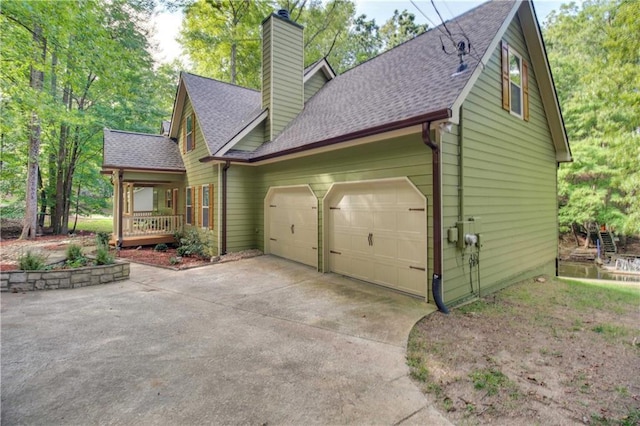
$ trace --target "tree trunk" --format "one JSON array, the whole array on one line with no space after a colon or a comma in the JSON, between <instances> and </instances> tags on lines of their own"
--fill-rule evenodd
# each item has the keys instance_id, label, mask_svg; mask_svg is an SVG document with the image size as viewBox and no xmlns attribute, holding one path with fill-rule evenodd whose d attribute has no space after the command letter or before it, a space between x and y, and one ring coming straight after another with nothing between
<instances>
[{"instance_id":1,"label":"tree trunk","mask_svg":"<svg viewBox=\"0 0 640 426\"><path fill-rule=\"evenodd\" d=\"M579 239L577 235L577 233L575 223L572 223L571 227L572 231L575 241L576 247L578 247L580 246Z\"/></svg>"},{"instance_id":2,"label":"tree trunk","mask_svg":"<svg viewBox=\"0 0 640 426\"><path fill-rule=\"evenodd\" d=\"M230 66L231 70L231 81L229 81L233 84L236 84L236 78L237 72L236 67L237 47L237 43L233 42L231 46L231 61Z\"/></svg>"},{"instance_id":3,"label":"tree trunk","mask_svg":"<svg viewBox=\"0 0 640 426\"><path fill-rule=\"evenodd\" d=\"M33 110L31 115L29 131L28 173L25 200L26 201L24 223L20 239L32 239L36 237L37 231L37 210L38 204L37 194L38 184L37 186L39 164L38 159L40 153L41 137L41 131L40 120L37 111ZM42 91L44 79L44 74L42 67L46 59L46 41L42 36L42 29L39 25L35 25L33 33L34 51L34 63L31 67L30 74L30 86L36 93ZM35 67L39 65L39 70Z\"/></svg>"},{"instance_id":4,"label":"tree trunk","mask_svg":"<svg viewBox=\"0 0 640 426\"><path fill-rule=\"evenodd\" d=\"M55 212L52 216L53 230L54 234L65 234L67 228L64 224L63 218L65 194L65 175L67 151L67 146L69 135L69 125L63 122L60 126L60 131L58 145L56 167L56 178L55 191L56 195L55 202ZM71 107L71 89L68 85L63 92L63 100L68 112Z\"/></svg>"},{"instance_id":5,"label":"tree trunk","mask_svg":"<svg viewBox=\"0 0 640 426\"><path fill-rule=\"evenodd\" d=\"M38 215L38 230L41 232L44 227L47 205L47 197L46 188L44 187L41 170L39 168L38 173L38 186L40 197L40 212Z\"/></svg>"}]
</instances>

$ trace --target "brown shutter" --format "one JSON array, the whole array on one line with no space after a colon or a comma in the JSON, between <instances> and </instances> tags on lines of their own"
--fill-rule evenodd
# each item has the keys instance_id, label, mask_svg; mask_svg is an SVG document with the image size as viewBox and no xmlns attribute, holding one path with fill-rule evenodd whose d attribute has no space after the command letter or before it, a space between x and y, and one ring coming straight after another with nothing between
<instances>
[{"instance_id":1,"label":"brown shutter","mask_svg":"<svg viewBox=\"0 0 640 426\"><path fill-rule=\"evenodd\" d=\"M510 104L509 87L510 83L509 72L509 54L508 43L502 39L501 55L502 59L502 106L504 110L510 111Z\"/></svg>"},{"instance_id":2,"label":"brown shutter","mask_svg":"<svg viewBox=\"0 0 640 426\"><path fill-rule=\"evenodd\" d=\"M185 154L186 152L186 118L185 118L182 123L182 153Z\"/></svg>"},{"instance_id":3,"label":"brown shutter","mask_svg":"<svg viewBox=\"0 0 640 426\"><path fill-rule=\"evenodd\" d=\"M200 226L202 225L202 186L197 187L198 197L198 221L197 225Z\"/></svg>"},{"instance_id":4,"label":"brown shutter","mask_svg":"<svg viewBox=\"0 0 640 426\"><path fill-rule=\"evenodd\" d=\"M196 195L195 191L195 187L192 187L190 188L191 192L191 207L192 205L191 214L191 222L195 227L195 216L196 202L195 195Z\"/></svg>"},{"instance_id":5,"label":"brown shutter","mask_svg":"<svg viewBox=\"0 0 640 426\"><path fill-rule=\"evenodd\" d=\"M196 118L195 113L192 113L192 149L195 149L196 147Z\"/></svg>"},{"instance_id":6,"label":"brown shutter","mask_svg":"<svg viewBox=\"0 0 640 426\"><path fill-rule=\"evenodd\" d=\"M184 215L184 223L186 224L191 221L189 217L187 217L188 210L187 212L187 204L188 196L187 192L191 190L189 187L185 188L185 203L184 208L185 206Z\"/></svg>"},{"instance_id":7,"label":"brown shutter","mask_svg":"<svg viewBox=\"0 0 640 426\"><path fill-rule=\"evenodd\" d=\"M522 60L522 85L523 97L522 101L523 113L523 118L525 121L529 121L529 95L528 72L528 63L524 60Z\"/></svg>"},{"instance_id":8,"label":"brown shutter","mask_svg":"<svg viewBox=\"0 0 640 426\"><path fill-rule=\"evenodd\" d=\"M209 184L209 211L208 209L209 217L209 229L213 229L213 184Z\"/></svg>"},{"instance_id":9,"label":"brown shutter","mask_svg":"<svg viewBox=\"0 0 640 426\"><path fill-rule=\"evenodd\" d=\"M179 190L176 188L174 188L173 191L173 215L177 215L178 213L178 196Z\"/></svg>"}]
</instances>

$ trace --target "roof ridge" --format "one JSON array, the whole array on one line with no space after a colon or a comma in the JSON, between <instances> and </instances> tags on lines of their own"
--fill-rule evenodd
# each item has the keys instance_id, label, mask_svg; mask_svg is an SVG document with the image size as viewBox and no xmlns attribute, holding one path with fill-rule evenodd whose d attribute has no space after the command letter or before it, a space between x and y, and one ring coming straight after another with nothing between
<instances>
[{"instance_id":1,"label":"roof ridge","mask_svg":"<svg viewBox=\"0 0 640 426\"><path fill-rule=\"evenodd\" d=\"M209 80L215 82L223 84L242 89L248 90L254 92L260 92L260 90L250 88L242 86L232 83L213 78L196 74L185 71L181 71L182 74L186 74L195 77Z\"/></svg>"},{"instance_id":2,"label":"roof ridge","mask_svg":"<svg viewBox=\"0 0 640 426\"><path fill-rule=\"evenodd\" d=\"M170 138L161 134L147 133L130 131L114 129L106 128L106 127L103 129L112 132L127 134L133 134L145 136L150 136L163 138L170 139Z\"/></svg>"},{"instance_id":3,"label":"roof ridge","mask_svg":"<svg viewBox=\"0 0 640 426\"><path fill-rule=\"evenodd\" d=\"M340 77L355 69L367 63L377 59L381 57L387 53L392 51L400 47L425 36L442 27L446 24L456 21L469 14L476 11L477 8L483 7L489 4L500 0L488 0L459 15L456 16L435 27L429 28L425 31L419 34L414 37L403 42L365 61L358 64L339 74ZM508 1L514 1L512 0L505 0Z\"/></svg>"}]
</instances>

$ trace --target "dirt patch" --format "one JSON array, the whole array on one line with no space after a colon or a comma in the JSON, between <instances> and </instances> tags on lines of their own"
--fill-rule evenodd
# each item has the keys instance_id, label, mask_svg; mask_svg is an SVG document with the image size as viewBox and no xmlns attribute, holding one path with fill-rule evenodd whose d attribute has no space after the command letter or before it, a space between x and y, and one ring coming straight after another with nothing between
<instances>
[{"instance_id":1,"label":"dirt patch","mask_svg":"<svg viewBox=\"0 0 640 426\"><path fill-rule=\"evenodd\" d=\"M71 236L55 235L47 235L39 236L32 240L20 240L16 238L0 240L0 271L18 270L18 258L28 251L37 251L43 254L47 257L47 253L60 252L64 252L69 245L74 244L84 247L89 247L95 245L96 238L94 234L90 233L84 233Z\"/></svg>"},{"instance_id":2,"label":"dirt patch","mask_svg":"<svg viewBox=\"0 0 640 426\"><path fill-rule=\"evenodd\" d=\"M409 339L408 360L414 379L451 421L457 424L621 424L636 425L640 422L640 288L634 287L612 289L547 279L545 282L523 282L482 300L456 309L449 316L437 313L424 319L415 326Z\"/></svg>"}]
</instances>

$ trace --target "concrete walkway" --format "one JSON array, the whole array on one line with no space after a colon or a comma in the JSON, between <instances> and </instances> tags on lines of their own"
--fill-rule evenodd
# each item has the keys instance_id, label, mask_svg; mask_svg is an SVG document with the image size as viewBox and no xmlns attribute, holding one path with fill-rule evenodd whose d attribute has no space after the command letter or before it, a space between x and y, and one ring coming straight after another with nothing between
<instances>
[{"instance_id":1,"label":"concrete walkway","mask_svg":"<svg viewBox=\"0 0 640 426\"><path fill-rule=\"evenodd\" d=\"M409 378L405 358L406 339L413 324L435 308L418 300L331 274L320 274L307 267L269 256L178 272L132 264L131 280L107 286L2 296L1 424L378 424L449 424L431 405Z\"/></svg>"}]
</instances>

